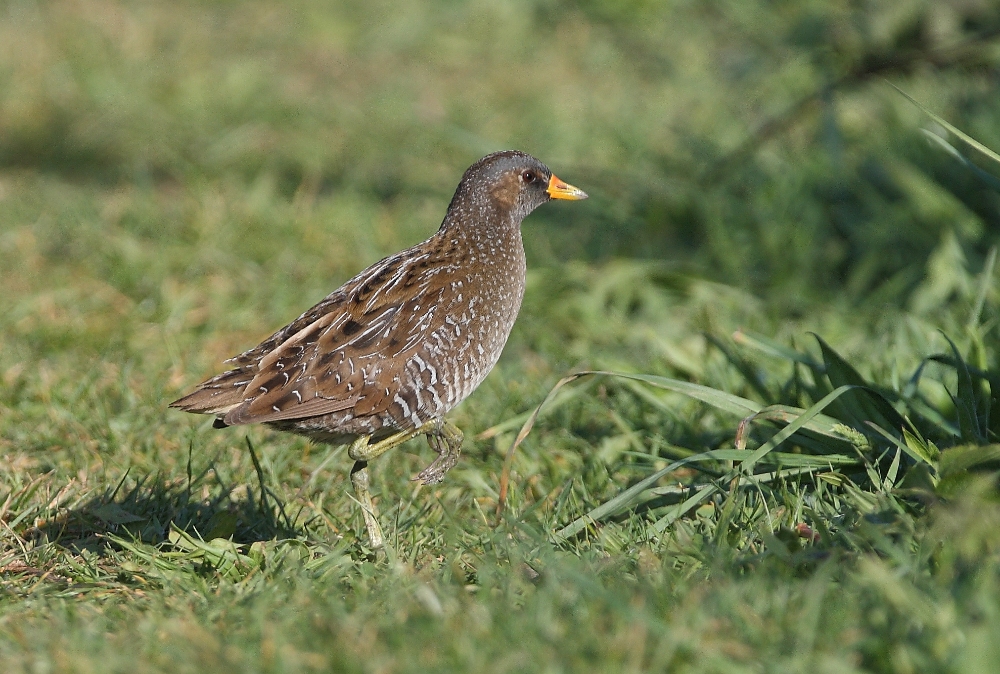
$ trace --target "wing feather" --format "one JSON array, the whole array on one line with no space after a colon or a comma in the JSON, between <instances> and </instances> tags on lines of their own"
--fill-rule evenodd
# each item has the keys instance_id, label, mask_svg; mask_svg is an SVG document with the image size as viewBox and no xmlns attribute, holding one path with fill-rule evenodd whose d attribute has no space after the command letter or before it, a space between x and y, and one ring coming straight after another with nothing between
<instances>
[{"instance_id":1,"label":"wing feather","mask_svg":"<svg viewBox=\"0 0 1000 674\"><path fill-rule=\"evenodd\" d=\"M231 425L301 419L350 410L355 418L387 412L400 390L401 375L410 354L415 353L433 322L432 318L441 293L427 290L431 276L424 274L426 254L410 255L406 250L371 267L258 346L232 359L242 366L232 371L232 381L241 381L238 397L226 395L226 407L205 408L207 412L224 413L224 423ZM203 393L213 380L209 380L197 391L179 402Z\"/></svg>"}]
</instances>

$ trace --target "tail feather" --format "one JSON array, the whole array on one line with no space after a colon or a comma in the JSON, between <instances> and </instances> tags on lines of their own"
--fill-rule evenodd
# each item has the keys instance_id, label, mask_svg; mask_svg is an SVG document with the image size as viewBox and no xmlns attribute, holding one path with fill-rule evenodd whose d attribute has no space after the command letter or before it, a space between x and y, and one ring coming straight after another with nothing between
<instances>
[{"instance_id":1,"label":"tail feather","mask_svg":"<svg viewBox=\"0 0 1000 674\"><path fill-rule=\"evenodd\" d=\"M224 414L243 402L243 396L246 386L254 376L243 367L225 372L202 383L192 392L170 403L168 407L177 408L190 413L207 414Z\"/></svg>"}]
</instances>

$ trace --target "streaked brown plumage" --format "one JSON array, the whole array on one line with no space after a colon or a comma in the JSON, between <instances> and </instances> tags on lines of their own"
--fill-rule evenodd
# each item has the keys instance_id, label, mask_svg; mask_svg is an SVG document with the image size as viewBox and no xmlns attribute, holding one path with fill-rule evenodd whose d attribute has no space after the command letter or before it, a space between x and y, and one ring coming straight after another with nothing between
<instances>
[{"instance_id":1,"label":"streaked brown plumage","mask_svg":"<svg viewBox=\"0 0 1000 674\"><path fill-rule=\"evenodd\" d=\"M216 415L218 427L258 422L333 444L355 443L356 471L365 469L365 461L422 432L441 456L417 478L429 483L439 481L458 458L462 434L442 420L443 416L475 390L498 359L518 313L524 289L525 261L519 223L536 207L553 198L582 199L585 193L560 181L538 160L522 152L506 151L488 155L468 169L458 187L439 231L427 240L372 265L257 346L233 358L234 368L210 379L170 406L190 412ZM372 543L377 548L372 523L365 512ZM379 450L365 451L371 441Z\"/></svg>"}]
</instances>

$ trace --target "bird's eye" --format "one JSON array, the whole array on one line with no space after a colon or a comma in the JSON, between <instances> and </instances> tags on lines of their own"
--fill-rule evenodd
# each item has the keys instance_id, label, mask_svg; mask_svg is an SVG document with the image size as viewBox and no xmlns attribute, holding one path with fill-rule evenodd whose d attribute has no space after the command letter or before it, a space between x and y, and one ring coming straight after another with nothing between
<instances>
[{"instance_id":1,"label":"bird's eye","mask_svg":"<svg viewBox=\"0 0 1000 674\"><path fill-rule=\"evenodd\" d=\"M521 178L524 183L533 183L536 179L536 175L532 171L528 170L521 173Z\"/></svg>"}]
</instances>

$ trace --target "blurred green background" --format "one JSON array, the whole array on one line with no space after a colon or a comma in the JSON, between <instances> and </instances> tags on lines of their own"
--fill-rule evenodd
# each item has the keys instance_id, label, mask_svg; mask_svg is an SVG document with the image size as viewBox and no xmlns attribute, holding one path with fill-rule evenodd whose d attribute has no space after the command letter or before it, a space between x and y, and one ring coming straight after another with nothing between
<instances>
[{"instance_id":1,"label":"blurred green background","mask_svg":"<svg viewBox=\"0 0 1000 674\"><path fill-rule=\"evenodd\" d=\"M625 2L317 3L4 2L0 44L0 162L5 172L5 231L37 218L40 207L18 197L65 183L106 194L100 226L173 266L186 259L185 278L210 270L237 278L246 262L269 266L308 235L316 257L288 253L295 276L326 280L430 233L463 168L488 151L512 147L534 153L594 196L579 208L541 210L525 231L532 267L632 256L664 260L757 292L776 289L791 302L798 295L845 293L856 301L873 294L904 303L942 239L953 231L968 257L981 258L997 229L997 194L920 133L921 113L886 84L892 82L989 147L1000 146L996 82L997 7L987 2ZM57 238L61 262L98 268L123 251L95 251L61 217L55 232L32 221L39 247ZM109 278L114 287L140 303L163 291L140 279Z\"/></svg>"},{"instance_id":2,"label":"blurred green background","mask_svg":"<svg viewBox=\"0 0 1000 674\"><path fill-rule=\"evenodd\" d=\"M762 402L809 406L795 365L742 351L738 330L816 354L807 332L818 332L879 387L922 395L941 446L969 441L957 421L958 373L929 356L951 352L941 329L974 361L977 388L995 411L1000 303L989 255L1000 234L999 165L902 96L894 85L988 148L1000 149L1000 7L992 0L653 1L641 0L419 2L0 0L0 522L0 662L11 671L489 671L643 671L995 671L998 536L995 490L978 485L964 505L926 517L920 506L896 503L873 479L871 508L801 481L738 516L704 508L656 536L640 535L642 512L606 523L577 548L552 547L546 536L681 454L733 446L736 421L678 396L659 399L610 382L587 388L541 423L515 459L511 506L524 528L497 534L491 522L503 456L522 420L562 375L585 367L679 377ZM255 511L258 479L240 433L209 431L210 421L166 410L164 405L373 262L434 233L464 168L488 152L510 147L531 153L592 198L540 208L523 225L530 277L521 316L496 372L453 417L467 433L466 456L439 489L422 491L407 479L427 462L427 448L415 444L372 466L399 557L374 564L357 545L361 518L346 492L348 462L334 450L255 428L245 433L261 454L261 479L287 514ZM233 538L250 570L236 579L170 527L211 540ZM796 557L774 538L809 520L824 536ZM996 417L976 441L994 448ZM932 561L923 536L948 553ZM669 484L703 478L689 470Z\"/></svg>"}]
</instances>

